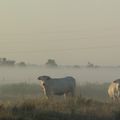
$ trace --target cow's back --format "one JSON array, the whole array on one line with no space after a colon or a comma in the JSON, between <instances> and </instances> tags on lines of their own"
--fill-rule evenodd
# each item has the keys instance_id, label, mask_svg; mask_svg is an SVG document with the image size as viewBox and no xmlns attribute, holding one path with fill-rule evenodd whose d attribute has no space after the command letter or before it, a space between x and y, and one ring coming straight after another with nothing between
<instances>
[{"instance_id":1,"label":"cow's back","mask_svg":"<svg viewBox=\"0 0 120 120\"><path fill-rule=\"evenodd\" d=\"M75 79L72 77L64 77L66 78L62 78L54 79L53 81L55 86L57 86L57 85L61 87L62 86L67 87L67 86L71 87L75 87L76 86Z\"/></svg>"},{"instance_id":2,"label":"cow's back","mask_svg":"<svg viewBox=\"0 0 120 120\"><path fill-rule=\"evenodd\" d=\"M48 82L51 84L49 84L51 88L51 90L53 93L60 94L64 94L65 92L69 92L73 93L75 89L76 85L75 80L73 77L67 77L63 78L58 78L52 79Z\"/></svg>"}]
</instances>

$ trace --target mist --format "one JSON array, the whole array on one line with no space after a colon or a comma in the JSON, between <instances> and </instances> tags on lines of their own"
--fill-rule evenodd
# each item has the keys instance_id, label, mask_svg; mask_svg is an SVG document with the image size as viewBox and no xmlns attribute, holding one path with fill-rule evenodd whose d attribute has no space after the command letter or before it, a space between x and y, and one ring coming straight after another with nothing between
<instances>
[{"instance_id":1,"label":"mist","mask_svg":"<svg viewBox=\"0 0 120 120\"><path fill-rule=\"evenodd\" d=\"M119 6L120 2L119 0L85 0L78 1L80 0L71 1L73 0L63 0L59 1L53 0L49 1L49 0L42 1L36 0L35 1L31 0L25 0L17 1L13 0L9 1L10 0L6 0L1 2L0 7L0 15L1 21L0 26L0 53L1 57L6 57L20 61L24 61L28 63L43 64L46 60L50 58L54 58L60 64L85 64L90 61L96 64L105 65L119 65L120 58L119 54L120 48L120 15L119 16L120 10Z\"/></svg>"},{"instance_id":2,"label":"mist","mask_svg":"<svg viewBox=\"0 0 120 120\"><path fill-rule=\"evenodd\" d=\"M0 119L6 119L4 120L15 119L15 120L22 119L28 119L32 120L43 119L73 119L97 119L120 119L120 112L118 104L119 100L119 80L115 81L113 80L120 79L120 0L47 0L1 0L0 3ZM51 78L61 78L68 77L68 79L60 79L60 85L57 79L49 81L46 80L40 83L38 79L39 76L48 76ZM69 80L69 76L75 77L75 81ZM114 101L110 101L111 97Z\"/></svg>"},{"instance_id":3,"label":"mist","mask_svg":"<svg viewBox=\"0 0 120 120\"><path fill-rule=\"evenodd\" d=\"M75 78L77 83L77 86L89 83L95 83L99 84L112 82L114 80L120 78L120 68L71 68L73 67L69 68L65 67L55 68L37 67L3 67L1 68L0 69L0 84L11 84L20 83L24 83L33 84L31 83L39 84L39 81L36 79L40 76L45 75L52 77L50 78L59 78L69 76L71 76Z\"/></svg>"}]
</instances>

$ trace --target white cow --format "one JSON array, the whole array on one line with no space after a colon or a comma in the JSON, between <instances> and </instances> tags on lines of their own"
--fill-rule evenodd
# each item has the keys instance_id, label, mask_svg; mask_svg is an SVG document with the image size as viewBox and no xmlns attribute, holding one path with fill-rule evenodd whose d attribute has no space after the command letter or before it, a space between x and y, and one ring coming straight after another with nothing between
<instances>
[{"instance_id":1,"label":"white cow","mask_svg":"<svg viewBox=\"0 0 120 120\"><path fill-rule=\"evenodd\" d=\"M114 80L110 85L108 89L108 95L114 100L118 100L120 96L120 79L116 79L118 80Z\"/></svg>"},{"instance_id":2,"label":"white cow","mask_svg":"<svg viewBox=\"0 0 120 120\"><path fill-rule=\"evenodd\" d=\"M58 78L51 78L48 76L42 76L38 77L38 80L40 80L40 84L43 90L45 96L46 95L48 97L54 95L62 95L66 96L70 94L72 95L70 96L74 96L75 95L75 91L76 83L74 78L72 77Z\"/></svg>"},{"instance_id":3,"label":"white cow","mask_svg":"<svg viewBox=\"0 0 120 120\"><path fill-rule=\"evenodd\" d=\"M116 83L119 83L120 85L120 79L117 79L112 82Z\"/></svg>"}]
</instances>

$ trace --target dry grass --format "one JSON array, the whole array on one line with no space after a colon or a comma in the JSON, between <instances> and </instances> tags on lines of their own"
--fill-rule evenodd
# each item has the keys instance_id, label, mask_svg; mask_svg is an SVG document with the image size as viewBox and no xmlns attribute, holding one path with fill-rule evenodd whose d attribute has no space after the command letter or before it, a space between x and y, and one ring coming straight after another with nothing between
<instances>
[{"instance_id":1,"label":"dry grass","mask_svg":"<svg viewBox=\"0 0 120 120\"><path fill-rule=\"evenodd\" d=\"M0 120L40 120L119 120L120 118L120 113L119 104L106 103L102 102L95 101L91 99L87 99L79 97L74 97L76 98L69 98L65 100L52 99L52 98L48 100L49 99L43 98L38 98L15 101L17 102L13 103L12 101L8 103L4 102L1 103L0 108Z\"/></svg>"},{"instance_id":2,"label":"dry grass","mask_svg":"<svg viewBox=\"0 0 120 120\"><path fill-rule=\"evenodd\" d=\"M107 99L103 97L106 96L106 90L108 86L108 84L95 85L96 84L87 84L86 86L78 87L77 88L77 97L64 99L60 97L47 99L44 97L40 96L39 92L40 92L39 86L34 84L33 85L25 84L21 83L23 84L16 84L10 85L0 86L0 93L1 97L0 108L0 120L120 120L120 104L118 103L114 104L110 102L105 102L108 100ZM83 93L82 97L78 95L80 95L80 93ZM99 94L100 96L97 95Z\"/></svg>"}]
</instances>

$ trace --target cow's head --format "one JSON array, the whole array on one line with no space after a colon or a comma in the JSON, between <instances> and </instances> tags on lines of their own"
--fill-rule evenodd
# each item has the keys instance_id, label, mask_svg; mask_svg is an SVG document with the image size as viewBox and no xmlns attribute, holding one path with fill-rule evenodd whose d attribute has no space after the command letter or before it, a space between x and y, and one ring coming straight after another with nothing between
<instances>
[{"instance_id":1,"label":"cow's head","mask_svg":"<svg viewBox=\"0 0 120 120\"><path fill-rule=\"evenodd\" d=\"M43 90L45 95L47 94L48 96L49 92L49 80L52 79L48 76L40 76L39 75L38 80L40 80L40 84Z\"/></svg>"},{"instance_id":2,"label":"cow's head","mask_svg":"<svg viewBox=\"0 0 120 120\"><path fill-rule=\"evenodd\" d=\"M44 88L48 82L47 81L51 79L49 76L39 76L38 79L38 81L39 79L41 84Z\"/></svg>"},{"instance_id":3,"label":"cow's head","mask_svg":"<svg viewBox=\"0 0 120 120\"><path fill-rule=\"evenodd\" d=\"M50 77L48 76L40 76L39 75L38 80L45 81L50 79Z\"/></svg>"},{"instance_id":4,"label":"cow's head","mask_svg":"<svg viewBox=\"0 0 120 120\"><path fill-rule=\"evenodd\" d=\"M120 85L120 79L117 79L112 82L114 83L119 83Z\"/></svg>"}]
</instances>

